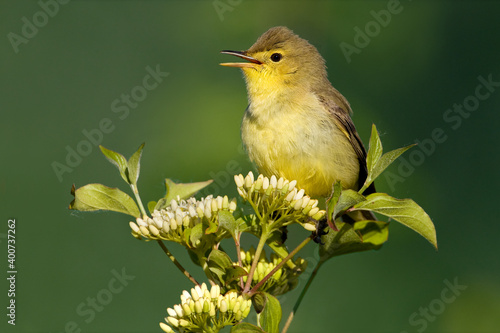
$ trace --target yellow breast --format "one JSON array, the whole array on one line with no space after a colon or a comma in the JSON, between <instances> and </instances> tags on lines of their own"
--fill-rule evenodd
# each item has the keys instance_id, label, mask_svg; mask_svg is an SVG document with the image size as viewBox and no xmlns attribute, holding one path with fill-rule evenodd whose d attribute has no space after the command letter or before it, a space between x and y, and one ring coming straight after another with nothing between
<instances>
[{"instance_id":1,"label":"yellow breast","mask_svg":"<svg viewBox=\"0 0 500 333\"><path fill-rule=\"evenodd\" d=\"M291 180L297 180L298 186L314 197L325 197L329 195L333 184L336 180L341 180L343 188L356 188L359 170L359 163L355 153L348 139L336 126L331 115L324 108L313 93L286 99L264 98L253 99L244 116L241 129L242 139L250 158L257 166L260 172L267 176L273 175Z\"/></svg>"}]
</instances>

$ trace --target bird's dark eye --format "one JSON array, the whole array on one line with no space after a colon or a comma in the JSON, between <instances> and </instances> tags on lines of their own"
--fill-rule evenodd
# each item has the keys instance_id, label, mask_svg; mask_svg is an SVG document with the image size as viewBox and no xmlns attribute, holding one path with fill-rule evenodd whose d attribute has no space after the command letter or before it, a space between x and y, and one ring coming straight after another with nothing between
<instances>
[{"instance_id":1,"label":"bird's dark eye","mask_svg":"<svg viewBox=\"0 0 500 333\"><path fill-rule=\"evenodd\" d=\"M278 53L273 53L271 56L271 60L274 62L279 62L282 58L282 54Z\"/></svg>"}]
</instances>

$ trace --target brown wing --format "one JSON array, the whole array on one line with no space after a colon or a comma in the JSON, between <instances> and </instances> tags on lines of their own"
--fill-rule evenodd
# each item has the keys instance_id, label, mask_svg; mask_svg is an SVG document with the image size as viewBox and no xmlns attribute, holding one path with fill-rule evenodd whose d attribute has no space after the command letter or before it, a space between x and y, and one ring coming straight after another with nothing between
<instances>
[{"instance_id":1,"label":"brown wing","mask_svg":"<svg viewBox=\"0 0 500 333\"><path fill-rule=\"evenodd\" d=\"M335 90L333 96L335 101L330 99L328 100L321 96L319 96L320 101L325 105L325 109L331 114L338 128L345 134L352 146L358 158L359 165L360 167L358 181L358 189L361 188L365 181L367 176L366 151L354 125L350 116L351 109L347 101L339 92ZM375 187L373 182L366 190L363 194L367 195L376 192Z\"/></svg>"}]
</instances>

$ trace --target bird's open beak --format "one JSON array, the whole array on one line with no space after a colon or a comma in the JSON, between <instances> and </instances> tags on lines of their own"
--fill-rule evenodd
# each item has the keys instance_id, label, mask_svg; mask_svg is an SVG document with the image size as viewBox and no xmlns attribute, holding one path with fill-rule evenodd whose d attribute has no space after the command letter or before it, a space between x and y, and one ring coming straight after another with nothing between
<instances>
[{"instance_id":1,"label":"bird's open beak","mask_svg":"<svg viewBox=\"0 0 500 333\"><path fill-rule=\"evenodd\" d=\"M263 63L254 58L247 55L246 56L246 51L236 51L224 50L220 52L223 54L227 54L236 56L249 61L250 62L240 63L220 63L220 65L228 67L250 68L255 68L257 64L258 65L262 64Z\"/></svg>"}]
</instances>

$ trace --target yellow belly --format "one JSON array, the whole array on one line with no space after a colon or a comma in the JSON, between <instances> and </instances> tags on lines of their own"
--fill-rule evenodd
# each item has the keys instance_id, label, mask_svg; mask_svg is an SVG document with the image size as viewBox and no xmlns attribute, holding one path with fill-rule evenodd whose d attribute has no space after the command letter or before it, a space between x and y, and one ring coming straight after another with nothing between
<instances>
[{"instance_id":1,"label":"yellow belly","mask_svg":"<svg viewBox=\"0 0 500 333\"><path fill-rule=\"evenodd\" d=\"M273 175L291 180L297 180L297 186L304 189L308 195L315 197L325 197L330 194L334 181L341 180L343 188L357 188L359 169L359 163L356 155L347 137L338 129L329 113L322 109L322 105L312 99L306 103L307 107L300 107L296 105L251 105L245 114L242 124L242 139L250 158L257 166L260 172L267 176Z\"/></svg>"}]
</instances>

